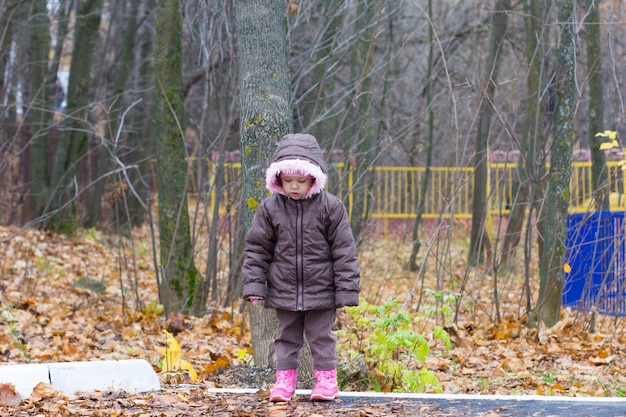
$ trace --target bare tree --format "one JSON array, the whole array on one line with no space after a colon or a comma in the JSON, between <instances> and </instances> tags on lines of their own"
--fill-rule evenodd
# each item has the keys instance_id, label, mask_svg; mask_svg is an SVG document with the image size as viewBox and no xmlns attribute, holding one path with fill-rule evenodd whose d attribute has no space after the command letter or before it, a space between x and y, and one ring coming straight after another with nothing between
<instances>
[{"instance_id":1,"label":"bare tree","mask_svg":"<svg viewBox=\"0 0 626 417\"><path fill-rule=\"evenodd\" d=\"M287 53L287 40L285 10L281 2L270 0L241 0L235 3L237 27L237 41L239 61L241 124L241 136L243 187L242 192L245 231L249 229L258 204L267 194L264 178L269 161L278 140L293 129L291 89L291 80ZM250 322L255 365L264 366L274 366L273 343L277 335L277 322L275 310L253 307L250 312ZM308 345L300 352L301 364L298 377L299 381L308 381L313 379L313 366Z\"/></svg>"},{"instance_id":2,"label":"bare tree","mask_svg":"<svg viewBox=\"0 0 626 417\"><path fill-rule=\"evenodd\" d=\"M123 108L127 103L124 99L124 91L126 83L131 74L137 35L137 18L140 2L134 1L129 3L123 2L120 12L127 11L120 20L125 23L122 47L119 60L119 64L115 66L115 76L111 93L112 99L111 106L107 109L108 127L106 131L105 140L108 145L100 147L98 158L96 181L83 222L85 228L95 227L100 217L101 209L101 202L104 191L106 174L111 169L110 160L120 150L114 145L120 142L122 118ZM116 177L119 185L127 181L125 175ZM116 204L115 208L119 210L124 204ZM118 26L110 24L111 31ZM128 184L134 187L136 184ZM122 218L126 217L122 212Z\"/></svg>"},{"instance_id":3,"label":"bare tree","mask_svg":"<svg viewBox=\"0 0 626 417\"><path fill-rule=\"evenodd\" d=\"M154 98L166 96L153 73L155 41L155 1L99 0L47 2L44 14L42 1L0 0L0 198L2 223L38 224L52 216L50 225L70 231L80 224L106 229L112 224L151 213L146 207L151 191L166 192L153 183L153 173L169 169L164 160L154 163L155 137L164 133L161 122L177 129L176 174L191 173L195 215L190 221L191 248L206 247L206 253L195 253L199 273L197 307L207 302L236 302L240 281L241 232L232 233L235 215L247 216L265 191L251 191L265 161L262 156L245 154L255 144L269 144L261 151L269 153L281 134L292 129L314 133L327 153L330 190L344 199L362 239L368 239L370 213L382 214L394 203L408 208L400 217L418 213L412 240L417 243L417 227L429 217L446 217L448 234L456 230L461 186L480 203L491 199L480 177L486 165L477 165L476 188L466 183L472 175L451 175L438 184L428 172L392 178L381 175L378 166L409 166L413 169L450 167L450 172L467 172L475 157L485 162L487 150L519 149L521 154L515 176L519 187L503 202L512 206L499 260L495 257L491 272L518 274L516 248L524 248L525 310L532 310L531 274L544 245L545 216L546 155L555 151L547 148L554 104L552 39L548 37L556 19L551 0L527 0L511 3L504 46L497 55L500 77L481 51L488 51L497 11L503 1L464 2L419 0L332 0L282 3L278 24L289 65L280 68L292 77L279 91L293 102L277 110L269 98L246 96L253 105L238 100L237 88L251 85L247 78L237 85L238 56L234 50L235 39L243 37L238 53L251 45L259 53L273 52L278 44L268 45L266 32L236 33L231 14L237 11L229 1L179 2L183 12L181 65L183 112L163 107L177 118L154 120ZM581 147L592 146L594 185L596 198L606 191L606 169L595 147L595 132L615 128L623 138L624 90L620 75L625 72L623 11L612 2L589 2L578 9L583 19L577 24L589 47L576 56L578 80L590 99L577 103L584 110L573 115L572 123ZM436 269L438 291L481 287L469 269L487 267L478 263L469 266L461 284L443 265ZM58 73L65 84L67 69L70 75L66 110L48 123L52 110L49 89ZM446 264L448 246L412 254L413 267L437 257L437 266ZM225 161L243 149L243 166L254 171L242 181ZM379 221L404 238L410 236L410 221L384 220ZM247 127L253 110L285 114L265 127L268 118ZM231 274L227 284L223 278L221 245L228 246ZM487 207L474 208L476 230L483 233ZM476 234L471 245L484 255L486 239ZM606 32L596 50L596 27ZM431 228L422 228L423 242L428 242ZM371 197L384 188L389 192L377 200ZM240 191L247 193L243 206L238 206ZM607 14L599 25L595 11ZM184 211L181 198L176 201L176 210ZM258 75L258 67L241 73ZM495 285L507 284L493 277ZM608 90L598 83L613 84ZM241 2L247 8L257 3ZM494 251L501 241L493 240Z\"/></svg>"},{"instance_id":4,"label":"bare tree","mask_svg":"<svg viewBox=\"0 0 626 417\"><path fill-rule=\"evenodd\" d=\"M97 42L101 16L102 0L88 0L80 3L77 15L75 38L81 40L74 43L71 62L67 96L67 110L72 116L65 119L64 125L55 154L52 172L50 198L48 209L52 214L48 226L53 230L69 233L75 231L78 226L76 198L80 192L78 188L77 175L79 164L85 154L89 135L93 132L90 125L91 121L89 106L93 97L90 93L91 77L91 57Z\"/></svg>"},{"instance_id":5,"label":"bare tree","mask_svg":"<svg viewBox=\"0 0 626 417\"><path fill-rule=\"evenodd\" d=\"M32 202L31 211L34 218L41 215L48 200L48 150L47 131L49 122L55 110L51 98L55 95L56 89L55 84L56 76L50 77L48 59L50 50L49 27L47 16L46 0L38 0L31 3L31 15L30 58L33 64L30 68L31 74L30 80L31 102L31 110L28 112L31 138L30 153L31 182L30 191Z\"/></svg>"},{"instance_id":6,"label":"bare tree","mask_svg":"<svg viewBox=\"0 0 626 417\"><path fill-rule=\"evenodd\" d=\"M492 115L492 108L498 79L498 73L501 65L503 41L507 31L508 13L511 7L511 0L497 0L492 21L491 35L487 59L485 63L486 73L478 87L482 92L478 120L478 128L475 143L473 189L471 238L468 259L470 266L484 261L484 252L490 249L490 239L486 224L487 214L487 206L488 163L489 139Z\"/></svg>"},{"instance_id":7,"label":"bare tree","mask_svg":"<svg viewBox=\"0 0 626 417\"><path fill-rule=\"evenodd\" d=\"M544 122L546 103L549 99L545 70L544 55L545 46L549 25L544 24L550 8L546 8L543 0L530 0L525 2L526 40L525 54L528 64L528 73L526 81L526 96L524 108L525 119L523 123L521 136L516 145L521 152L517 162L517 175L513 183L510 215L507 224L500 251L500 263L508 267L516 261L516 252L520 239L523 243L523 249L526 311L532 310L530 265L536 235L533 223L534 214L540 210L540 202L544 195L542 180L545 162L542 150L545 146ZM543 245L543 240L538 239L539 245Z\"/></svg>"},{"instance_id":8,"label":"bare tree","mask_svg":"<svg viewBox=\"0 0 626 417\"><path fill-rule=\"evenodd\" d=\"M432 106L433 97L432 96L433 79L434 51L435 45L434 28L432 23L433 9L432 0L428 0L428 18L429 22L428 35L429 44L428 51L426 85L423 92L426 102L428 118L428 136L425 142L426 144L426 154L425 169L420 188L421 192L418 196L416 207L416 217L412 228L411 251L409 262L409 269L413 271L418 271L417 257L422 243L419 239L418 231L422 221L422 216L425 208L430 182L432 162L434 127L434 110Z\"/></svg>"},{"instance_id":9,"label":"bare tree","mask_svg":"<svg viewBox=\"0 0 626 417\"><path fill-rule=\"evenodd\" d=\"M237 46L239 57L239 66L241 122L242 178L243 221L245 230L249 229L258 204L267 195L264 179L266 167L278 140L292 130L291 91L291 82L288 67L285 10L281 2L266 0L248 0L235 2L237 30ZM261 366L270 364L273 341L277 333L277 323L274 311L261 308L251 310L250 319L255 364Z\"/></svg>"},{"instance_id":10,"label":"bare tree","mask_svg":"<svg viewBox=\"0 0 626 417\"><path fill-rule=\"evenodd\" d=\"M574 136L574 118L577 95L575 69L574 7L570 0L557 0L559 28L557 48L556 96L557 100L554 116L553 141L551 148L550 174L545 213L545 227L543 233L544 247L540 254L540 287L536 306L528 315L527 323L528 327L536 327L542 323L551 328L560 318L561 301L563 286L563 259L565 251L566 224L569 202L569 187L571 172L572 152Z\"/></svg>"},{"instance_id":11,"label":"bare tree","mask_svg":"<svg viewBox=\"0 0 626 417\"><path fill-rule=\"evenodd\" d=\"M190 223L187 199L187 188L188 182L185 157L184 134L185 124L182 73L182 18L178 0L168 0L157 3L157 11L155 61L155 121L158 125L156 130L157 184L159 192L158 207L159 218L160 264L159 296L167 313L184 312L200 315L204 313L206 308L205 292L201 288L202 279L195 266L193 248L190 235Z\"/></svg>"},{"instance_id":12,"label":"bare tree","mask_svg":"<svg viewBox=\"0 0 626 417\"><path fill-rule=\"evenodd\" d=\"M589 93L588 116L589 130L588 134L592 160L592 170L593 196L597 210L609 210L610 208L608 176L604 152L600 148L595 134L604 131L604 86L602 66L603 57L602 52L600 28L600 8L597 0L586 0L587 13L585 18L586 26L586 57L589 82Z\"/></svg>"}]
</instances>

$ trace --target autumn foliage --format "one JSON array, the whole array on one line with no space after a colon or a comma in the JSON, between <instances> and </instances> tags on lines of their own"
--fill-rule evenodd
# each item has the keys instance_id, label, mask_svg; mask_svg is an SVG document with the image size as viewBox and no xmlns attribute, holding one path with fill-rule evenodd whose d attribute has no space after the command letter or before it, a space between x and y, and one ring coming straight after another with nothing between
<instances>
[{"instance_id":1,"label":"autumn foliage","mask_svg":"<svg viewBox=\"0 0 626 417\"><path fill-rule=\"evenodd\" d=\"M121 260L130 254L120 252L118 239L91 231L83 231L73 238L31 229L24 230L2 227L0 231L0 299L2 313L0 317L2 360L4 364L141 358L146 359L161 376L164 389L174 389L182 382L194 382L199 386L231 386L246 388L246 381L223 382L230 369L250 366L250 347L246 316L242 314L238 304L227 308L213 305L204 317L163 317L159 308L157 288L149 249L136 253L137 261L132 269ZM425 290L436 288L434 267L425 275L424 288L416 292L416 276L407 269L408 244L398 237L364 242L359 255L363 274L362 295L369 304L382 306L393 298L394 314L403 310L413 315L421 293L419 320L410 321L410 330L426 337L429 350L423 361L408 362L407 369L424 369L436 376L442 392L454 393L563 395L570 396L622 396L626 391L626 335L622 318L596 316L594 333L589 331L589 315L563 310L562 320L554 328L533 330L524 327L524 309L519 305L523 280L511 278L501 296L501 321L490 314L489 279L484 280L485 286L468 289L460 304L457 321L444 306L456 308L456 302L444 302ZM463 270L463 242L451 245L458 263L447 265L452 276L460 276ZM338 330L345 332L354 325L356 317L340 310ZM0 388L0 400L6 406L16 403L9 386ZM434 329L444 329L449 335L450 349L432 336ZM353 347L363 346L373 334L362 333L351 341ZM149 242L148 231L137 231L136 242ZM352 359L347 351L340 351L341 361L349 363ZM343 389L357 389L360 384L354 384Z\"/></svg>"}]
</instances>

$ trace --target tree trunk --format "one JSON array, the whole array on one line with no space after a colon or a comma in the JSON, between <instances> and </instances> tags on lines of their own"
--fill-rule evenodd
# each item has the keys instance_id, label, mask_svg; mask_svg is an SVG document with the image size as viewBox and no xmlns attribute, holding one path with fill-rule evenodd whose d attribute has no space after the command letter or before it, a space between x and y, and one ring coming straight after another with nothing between
<instances>
[{"instance_id":1,"label":"tree trunk","mask_svg":"<svg viewBox=\"0 0 626 417\"><path fill-rule=\"evenodd\" d=\"M67 118L55 153L51 184L52 184L50 210L53 214L48 227L56 231L68 233L73 233L77 227L76 208L76 197L78 193L76 178L78 167L84 154L89 135L92 130L89 125L90 116L89 109L90 97L89 93L91 69L91 57L99 34L102 0L87 0L81 2L77 15L75 39L80 40L74 43L70 67L70 73L68 87L66 112L72 114L71 118Z\"/></svg>"},{"instance_id":2,"label":"tree trunk","mask_svg":"<svg viewBox=\"0 0 626 417\"><path fill-rule=\"evenodd\" d=\"M122 106L129 104L124 99L124 88L132 67L133 55L135 45L139 0L128 3L129 12L123 14L127 22L119 65L116 66L114 84L112 94L113 100L108 115L108 128L106 138L109 144L108 146L100 146L99 151L97 169L96 182L88 205L88 209L83 222L85 228L95 227L100 217L101 200L106 182L105 175L110 170L110 157L119 155L120 151L119 146L122 132L121 127ZM118 199L115 208L119 214L118 218L124 218L124 212L118 209L128 200ZM125 183L127 179L126 175L119 174L115 177L119 183ZM128 229L132 229L131 219L127 219ZM131 187L136 187L137 184L127 184Z\"/></svg>"},{"instance_id":3,"label":"tree trunk","mask_svg":"<svg viewBox=\"0 0 626 417\"><path fill-rule=\"evenodd\" d=\"M30 62L30 74L31 108L28 113L31 139L30 150L30 193L31 201L29 218L34 219L41 215L48 200L48 151L47 132L48 124L55 109L51 104L50 96L54 88L54 80L49 78L48 65L50 46L46 0L35 0L32 4L30 24Z\"/></svg>"},{"instance_id":4,"label":"tree trunk","mask_svg":"<svg viewBox=\"0 0 626 417\"><path fill-rule=\"evenodd\" d=\"M599 149L599 141L594 134L605 131L604 120L603 99L604 87L602 69L603 56L601 50L600 17L598 0L586 0L587 16L586 23L586 36L587 68L589 75L589 101L588 105L589 141L591 152L592 168L593 197L596 209L605 211L610 209L608 177L604 151Z\"/></svg>"},{"instance_id":5,"label":"tree trunk","mask_svg":"<svg viewBox=\"0 0 626 417\"><path fill-rule=\"evenodd\" d=\"M16 5L12 4L6 4L0 3L0 26L3 30L0 33L0 111L0 120L3 124L9 121L8 109L5 103L9 103L8 91L9 93L10 76L9 78L11 63L11 45L13 40L14 22L22 16L17 16L15 11ZM22 18L28 19L27 14Z\"/></svg>"},{"instance_id":6,"label":"tree trunk","mask_svg":"<svg viewBox=\"0 0 626 417\"><path fill-rule=\"evenodd\" d=\"M265 171L279 139L292 130L293 122L291 83L287 52L286 12L283 2L272 0L237 0L235 4L240 89L242 170L242 213L244 230L248 230L259 202L268 195L265 186ZM277 335L277 322L275 311L262 308L251 308L250 313L250 322L254 360L257 366L274 366L273 357L273 342ZM312 378L312 362L309 354L304 357L300 355L302 361L299 376L300 381Z\"/></svg>"},{"instance_id":7,"label":"tree trunk","mask_svg":"<svg viewBox=\"0 0 626 417\"><path fill-rule=\"evenodd\" d=\"M204 294L197 286L203 282L196 268L193 257L194 253L191 239L187 195L187 171L184 138L184 103L182 73L182 18L178 0L165 0L157 3L156 11L155 70L155 106L157 178L160 245L160 273L159 292L166 314L177 312L186 312L196 315L204 314L206 308Z\"/></svg>"},{"instance_id":8,"label":"tree trunk","mask_svg":"<svg viewBox=\"0 0 626 417\"><path fill-rule=\"evenodd\" d=\"M472 224L468 264L473 265L484 261L484 252L490 248L489 232L486 227L487 211L487 187L489 179L488 170L489 137L491 122L491 114L500 61L500 54L507 28L508 18L508 12L510 8L510 0L497 0L495 7L495 11L493 16L488 58L485 64L488 72L484 78L483 86L484 90L480 105L478 128L475 146L474 180L472 210Z\"/></svg>"},{"instance_id":9,"label":"tree trunk","mask_svg":"<svg viewBox=\"0 0 626 417\"><path fill-rule=\"evenodd\" d=\"M509 217L502 243L500 260L503 265L514 265L516 261L516 250L522 237L522 230L527 211L531 211L527 216L532 219L532 212L538 199L544 194L539 190L544 164L539 157L538 150L543 149L545 140L544 129L544 102L541 98L546 83L542 76L544 63L543 59L544 53L543 45L547 29L543 22L546 14L542 0L530 0L525 3L526 41L526 55L529 67L526 84L525 117L522 135L520 142L520 156L518 160L517 169L519 173L513 188L513 199ZM526 236L531 239L531 242L525 242L525 247L531 247L532 235L533 224L528 223ZM528 303L527 308L532 308Z\"/></svg>"},{"instance_id":10,"label":"tree trunk","mask_svg":"<svg viewBox=\"0 0 626 417\"><path fill-rule=\"evenodd\" d=\"M368 189L371 189L375 173L371 168L378 146L371 123L371 115L373 95L371 87L372 83L372 73L374 46L376 42L376 31L380 23L379 19L381 14L378 8L378 3L370 0L359 0L355 25L355 31L360 34L351 63L351 70L356 81L356 87L353 93L347 97L348 102L347 109L355 108L357 111L347 111L346 116L352 115L354 129L347 129L346 142L349 146L350 161L347 168L352 174L351 200L348 208L350 215L350 221L353 233L358 247L363 239L363 231L368 218L366 210Z\"/></svg>"},{"instance_id":11,"label":"tree trunk","mask_svg":"<svg viewBox=\"0 0 626 417\"><path fill-rule=\"evenodd\" d=\"M130 220L133 225L141 224L149 212L144 208L151 203L145 205L141 197L147 201L150 197L155 181L153 177L150 161L154 151L154 142L146 139L154 137L154 126L150 112L154 107L154 94L147 93L153 85L154 76L152 63L153 49L153 38L150 30L145 30L139 34L139 38L136 42L139 50L139 67L137 71L139 75L137 82L138 90L142 92L139 96L141 102L137 109L130 114L130 128L128 134L128 143L135 149L133 156L137 162L138 170L130 174L131 182L136 186L137 195L141 198L132 198L129 202ZM153 15L154 4L148 1L143 12L149 15Z\"/></svg>"},{"instance_id":12,"label":"tree trunk","mask_svg":"<svg viewBox=\"0 0 626 417\"><path fill-rule=\"evenodd\" d=\"M337 87L337 72L330 69L338 65L339 55L334 50L340 40L338 36L347 8L345 8L341 1L333 0L324 0L321 6L320 15L324 19L328 19L324 23L325 30L317 47L315 61L311 76L311 85L317 85L316 92L310 104L304 107L304 114L313 120L304 120L304 126L312 122L317 116L335 105L334 91ZM332 118L326 118L319 123L313 124L311 133L318 138L335 138L337 122ZM333 181L333 185L337 186L337 182ZM331 149L336 145L332 143Z\"/></svg>"},{"instance_id":13,"label":"tree trunk","mask_svg":"<svg viewBox=\"0 0 626 417\"><path fill-rule=\"evenodd\" d=\"M434 58L434 28L429 24L429 50L428 54L426 84L424 91L428 116L428 135L426 143L426 159L425 168L420 189L421 193L417 196L418 200L416 210L416 217L412 229L412 248L409 260L409 268L412 272L418 270L417 258L421 245L419 238L419 228L422 221L422 217L428 194L432 162L434 127L434 114L432 104L432 85L433 81L432 77ZM428 0L428 15L430 21L433 17L432 5L433 0Z\"/></svg>"},{"instance_id":14,"label":"tree trunk","mask_svg":"<svg viewBox=\"0 0 626 417\"><path fill-rule=\"evenodd\" d=\"M549 327L557 323L560 318L561 301L563 285L563 259L565 251L566 228L569 202L572 153L574 136L574 120L576 101L575 70L576 70L573 25L573 3L568 0L557 0L559 26L560 32L556 50L557 55L556 88L557 103L554 115L553 142L551 153L549 183L545 209L544 247L540 254L540 285L537 304L528 316L527 323L528 327L536 327L543 323Z\"/></svg>"}]
</instances>

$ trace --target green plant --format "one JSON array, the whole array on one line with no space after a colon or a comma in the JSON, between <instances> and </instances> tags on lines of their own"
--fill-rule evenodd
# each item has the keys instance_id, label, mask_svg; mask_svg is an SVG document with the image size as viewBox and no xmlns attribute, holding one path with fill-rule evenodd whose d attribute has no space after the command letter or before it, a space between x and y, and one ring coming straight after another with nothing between
<instances>
[{"instance_id":1,"label":"green plant","mask_svg":"<svg viewBox=\"0 0 626 417\"><path fill-rule=\"evenodd\" d=\"M480 379L481 389L481 394L488 394L488 382L486 378L482 376L480 376L479 379Z\"/></svg>"},{"instance_id":2,"label":"green plant","mask_svg":"<svg viewBox=\"0 0 626 417\"><path fill-rule=\"evenodd\" d=\"M28 352L27 346L19 328L16 326L17 321L12 312L12 307L9 305L5 305L2 314L2 318L7 324L9 328L9 332L13 338L14 346L21 352L22 356L26 362L30 362L31 358Z\"/></svg>"},{"instance_id":3,"label":"green plant","mask_svg":"<svg viewBox=\"0 0 626 417\"><path fill-rule=\"evenodd\" d=\"M382 306L376 306L363 301L358 306L345 309L352 319L352 323L337 333L341 341L338 345L339 351L348 354L352 359L358 355L363 356L368 367L371 387L379 391L410 392L422 392L428 388L438 392L442 391L441 384L434 372L419 365L426 360L430 352L429 340L412 328L423 321L423 316L400 310L398 300L390 300ZM432 337L444 342L447 350L451 349L450 336L441 326L433 326Z\"/></svg>"},{"instance_id":4,"label":"green plant","mask_svg":"<svg viewBox=\"0 0 626 417\"><path fill-rule=\"evenodd\" d=\"M620 383L620 381L614 381L610 379L605 383L602 382L602 378L598 378L598 382L602 387L605 393L605 396L622 397L626 397L626 386ZM616 368L614 364L610 364L607 368L605 375L609 375L613 373L617 373L621 372L621 369Z\"/></svg>"},{"instance_id":5,"label":"green plant","mask_svg":"<svg viewBox=\"0 0 626 417\"><path fill-rule=\"evenodd\" d=\"M429 306L424 307L425 315L430 318L435 314L441 314L444 320L449 320L454 310L453 307L460 295L459 293L451 293L447 294L442 291L438 291L429 289L424 289L424 295L435 298L435 306Z\"/></svg>"},{"instance_id":6,"label":"green plant","mask_svg":"<svg viewBox=\"0 0 626 417\"><path fill-rule=\"evenodd\" d=\"M622 386L617 387L613 388L610 391L611 395L609 396L622 397L620 398L626 397L626 388Z\"/></svg>"},{"instance_id":7,"label":"green plant","mask_svg":"<svg viewBox=\"0 0 626 417\"><path fill-rule=\"evenodd\" d=\"M84 230L84 237L86 241L91 242L98 242L100 239L100 233L97 229L93 228L89 228Z\"/></svg>"}]
</instances>

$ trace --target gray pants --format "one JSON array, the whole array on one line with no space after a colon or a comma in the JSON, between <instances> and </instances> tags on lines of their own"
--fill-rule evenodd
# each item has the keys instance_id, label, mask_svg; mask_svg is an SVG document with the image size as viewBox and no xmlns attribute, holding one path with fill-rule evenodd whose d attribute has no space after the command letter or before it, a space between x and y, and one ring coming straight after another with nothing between
<instances>
[{"instance_id":1,"label":"gray pants","mask_svg":"<svg viewBox=\"0 0 626 417\"><path fill-rule=\"evenodd\" d=\"M292 311L276 309L279 326L279 335L275 341L276 367L279 370L297 369L299 365L298 352L304 346L304 334L310 347L314 368L318 370L326 370L335 369L338 361L336 350L337 339L332 330L336 317L336 309L300 311Z\"/></svg>"}]
</instances>

